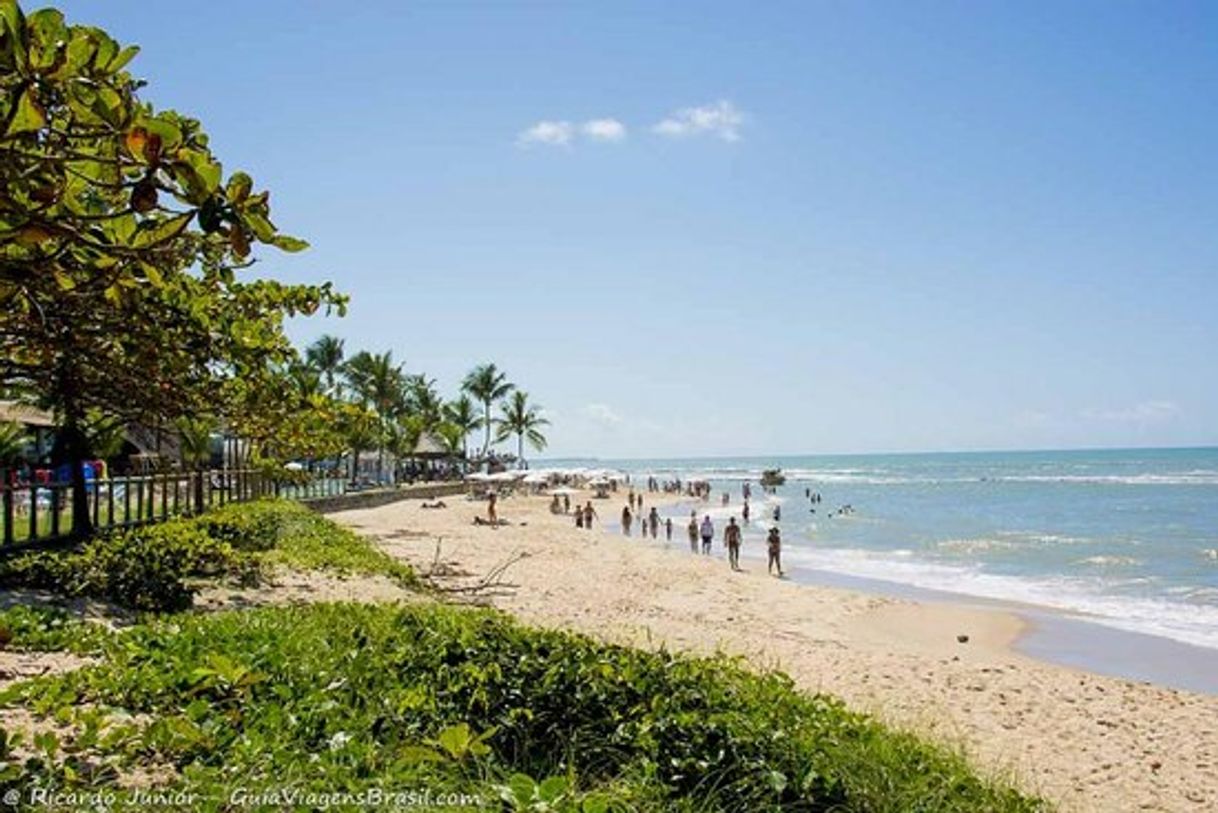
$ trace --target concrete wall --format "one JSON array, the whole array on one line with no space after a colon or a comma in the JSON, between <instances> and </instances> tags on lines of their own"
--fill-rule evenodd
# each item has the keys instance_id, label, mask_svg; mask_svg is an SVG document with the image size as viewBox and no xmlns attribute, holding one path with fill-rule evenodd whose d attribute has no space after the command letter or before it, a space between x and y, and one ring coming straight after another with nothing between
<instances>
[{"instance_id":1,"label":"concrete wall","mask_svg":"<svg viewBox=\"0 0 1218 813\"><path fill-rule=\"evenodd\" d=\"M373 508L408 499L432 499L466 494L467 486L462 483L443 482L445 483L421 483L395 488L379 489L345 494L340 496L325 497L301 502L321 514L349 510Z\"/></svg>"}]
</instances>

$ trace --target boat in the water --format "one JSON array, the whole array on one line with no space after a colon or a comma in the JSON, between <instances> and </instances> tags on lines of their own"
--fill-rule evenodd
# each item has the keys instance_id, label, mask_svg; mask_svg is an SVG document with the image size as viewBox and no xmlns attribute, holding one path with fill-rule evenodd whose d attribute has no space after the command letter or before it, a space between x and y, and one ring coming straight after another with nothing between
<instances>
[{"instance_id":1,"label":"boat in the water","mask_svg":"<svg viewBox=\"0 0 1218 813\"><path fill-rule=\"evenodd\" d=\"M786 478L781 469L769 469L764 470L760 478L760 483L763 487L772 488L785 484Z\"/></svg>"}]
</instances>

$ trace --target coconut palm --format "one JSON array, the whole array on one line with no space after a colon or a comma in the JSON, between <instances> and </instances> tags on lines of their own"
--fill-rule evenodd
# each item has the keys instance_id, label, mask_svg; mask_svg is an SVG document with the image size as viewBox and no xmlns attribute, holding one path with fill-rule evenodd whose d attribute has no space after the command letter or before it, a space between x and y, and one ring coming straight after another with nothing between
<instances>
[{"instance_id":1,"label":"coconut palm","mask_svg":"<svg viewBox=\"0 0 1218 813\"><path fill-rule=\"evenodd\" d=\"M328 392L333 395L341 395L341 387L338 382L338 376L343 372L344 350L344 341L334 336L326 334L320 337L305 350L305 359L308 365L318 373L325 381Z\"/></svg>"},{"instance_id":2,"label":"coconut palm","mask_svg":"<svg viewBox=\"0 0 1218 813\"><path fill-rule=\"evenodd\" d=\"M183 468L201 467L211 459L212 435L216 428L216 423L213 419L203 416L183 417L174 423L177 431Z\"/></svg>"},{"instance_id":3,"label":"coconut palm","mask_svg":"<svg viewBox=\"0 0 1218 813\"><path fill-rule=\"evenodd\" d=\"M492 405L506 396L515 389L515 385L507 381L506 374L499 371L493 363L478 366L467 375L462 384L462 391L466 392L483 405L483 423L486 432L482 454L484 458L487 454L490 448L492 423L491 410Z\"/></svg>"},{"instance_id":4,"label":"coconut palm","mask_svg":"<svg viewBox=\"0 0 1218 813\"><path fill-rule=\"evenodd\" d=\"M424 430L428 430L432 428L442 420L443 400L436 387L436 379L429 379L424 374L407 376L406 395L406 406L409 413L421 419Z\"/></svg>"},{"instance_id":5,"label":"coconut palm","mask_svg":"<svg viewBox=\"0 0 1218 813\"><path fill-rule=\"evenodd\" d=\"M498 428L496 441L501 442L515 434L518 442L517 458L523 462L523 450L525 439L537 451L543 450L548 442L540 430L550 422L541 415L539 406L528 404L528 394L521 390L515 390L508 401L501 408L501 415L495 422Z\"/></svg>"},{"instance_id":6,"label":"coconut palm","mask_svg":"<svg viewBox=\"0 0 1218 813\"><path fill-rule=\"evenodd\" d=\"M361 351L344 364L344 373L358 400L377 415L379 424L378 455L378 480L383 473L388 428L391 423L405 412L406 396L406 377L401 364L393 365L392 350L379 354L371 354L366 351Z\"/></svg>"},{"instance_id":7,"label":"coconut palm","mask_svg":"<svg viewBox=\"0 0 1218 813\"><path fill-rule=\"evenodd\" d=\"M24 427L17 422L0 422L0 465L13 463L20 459L29 440L28 436Z\"/></svg>"},{"instance_id":8,"label":"coconut palm","mask_svg":"<svg viewBox=\"0 0 1218 813\"><path fill-rule=\"evenodd\" d=\"M444 405L443 410L444 421L448 424L457 428L460 433L460 440L456 447L464 456L468 457L467 439L469 434L479 427L482 421L477 415L474 402L466 395L461 395L459 398Z\"/></svg>"}]
</instances>

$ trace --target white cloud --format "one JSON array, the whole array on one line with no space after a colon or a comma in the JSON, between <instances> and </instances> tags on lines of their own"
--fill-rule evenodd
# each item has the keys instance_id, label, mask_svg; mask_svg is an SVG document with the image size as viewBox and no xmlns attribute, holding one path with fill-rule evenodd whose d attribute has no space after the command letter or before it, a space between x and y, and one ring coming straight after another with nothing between
<instances>
[{"instance_id":1,"label":"white cloud","mask_svg":"<svg viewBox=\"0 0 1218 813\"><path fill-rule=\"evenodd\" d=\"M543 120L522 131L517 138L517 144L521 146L530 146L536 144L555 146L569 146L574 134L574 128L570 122Z\"/></svg>"},{"instance_id":2,"label":"white cloud","mask_svg":"<svg viewBox=\"0 0 1218 813\"><path fill-rule=\"evenodd\" d=\"M599 423L609 426L616 426L622 422L622 418L609 406L601 403L591 403L583 407L582 411L585 416Z\"/></svg>"},{"instance_id":3,"label":"white cloud","mask_svg":"<svg viewBox=\"0 0 1218 813\"><path fill-rule=\"evenodd\" d=\"M680 109L654 126L653 131L664 136L676 138L710 134L728 142L734 142L740 139L740 128L744 121L744 114L729 101L722 100L710 105Z\"/></svg>"},{"instance_id":4,"label":"white cloud","mask_svg":"<svg viewBox=\"0 0 1218 813\"><path fill-rule=\"evenodd\" d=\"M585 121L581 127L582 133L588 138L595 141L617 142L623 140L627 133L625 125L621 122L613 118L602 118Z\"/></svg>"},{"instance_id":5,"label":"white cloud","mask_svg":"<svg viewBox=\"0 0 1218 813\"><path fill-rule=\"evenodd\" d=\"M1125 408L1108 409L1088 409L1083 411L1082 416L1087 419L1116 423L1153 423L1169 420L1180 414L1180 407L1173 402L1164 400L1149 400Z\"/></svg>"}]
</instances>

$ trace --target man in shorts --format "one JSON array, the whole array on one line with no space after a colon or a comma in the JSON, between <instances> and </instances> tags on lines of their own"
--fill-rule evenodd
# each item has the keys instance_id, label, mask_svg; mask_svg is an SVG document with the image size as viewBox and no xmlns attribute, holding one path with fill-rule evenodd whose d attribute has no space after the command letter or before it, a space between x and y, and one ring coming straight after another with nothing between
<instances>
[{"instance_id":1,"label":"man in shorts","mask_svg":"<svg viewBox=\"0 0 1218 813\"><path fill-rule=\"evenodd\" d=\"M741 540L741 530L739 525L737 525L735 517L731 517L725 529L724 536L724 542L727 549L730 567L734 571L739 571L739 556Z\"/></svg>"},{"instance_id":2,"label":"man in shorts","mask_svg":"<svg viewBox=\"0 0 1218 813\"><path fill-rule=\"evenodd\" d=\"M710 555L714 532L714 527L709 515L705 515L700 526L700 532L702 544L702 555Z\"/></svg>"}]
</instances>

